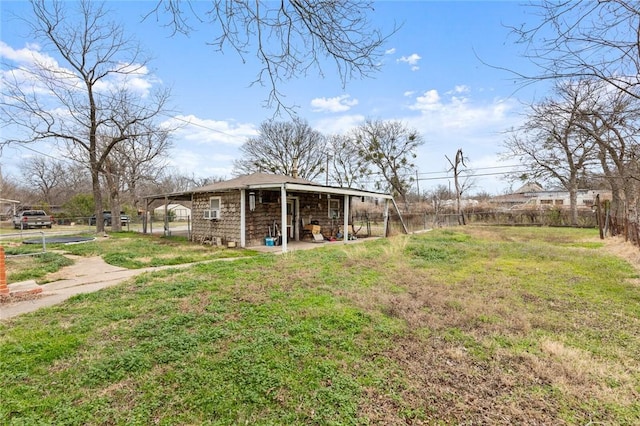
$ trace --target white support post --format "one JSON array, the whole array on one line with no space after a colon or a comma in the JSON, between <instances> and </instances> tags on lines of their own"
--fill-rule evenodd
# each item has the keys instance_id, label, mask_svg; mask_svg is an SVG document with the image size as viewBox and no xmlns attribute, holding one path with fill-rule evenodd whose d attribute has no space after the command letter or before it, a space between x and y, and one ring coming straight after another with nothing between
<instances>
[{"instance_id":1,"label":"white support post","mask_svg":"<svg viewBox=\"0 0 640 426\"><path fill-rule=\"evenodd\" d=\"M281 225L280 230L282 237L282 253L287 253L287 192L284 183L281 187Z\"/></svg>"},{"instance_id":2,"label":"white support post","mask_svg":"<svg viewBox=\"0 0 640 426\"><path fill-rule=\"evenodd\" d=\"M348 241L348 237L349 231L348 227L349 219L348 215L349 211L349 202L350 196L348 195L344 195L344 203L343 214L344 218L343 225L343 238L345 245Z\"/></svg>"},{"instance_id":3,"label":"white support post","mask_svg":"<svg viewBox=\"0 0 640 426\"><path fill-rule=\"evenodd\" d=\"M240 220L240 247L245 248L246 244L246 200L245 202L246 193L245 189L240 189L240 215L241 213Z\"/></svg>"},{"instance_id":4,"label":"white support post","mask_svg":"<svg viewBox=\"0 0 640 426\"><path fill-rule=\"evenodd\" d=\"M385 199L384 218L384 226L383 237L387 238L388 233L389 213L389 199Z\"/></svg>"},{"instance_id":5,"label":"white support post","mask_svg":"<svg viewBox=\"0 0 640 426\"><path fill-rule=\"evenodd\" d=\"M169 227L168 207L168 203L169 203L168 197L164 197L164 236L169 236L171 235ZM113 215L112 217L112 222L113 220Z\"/></svg>"}]
</instances>

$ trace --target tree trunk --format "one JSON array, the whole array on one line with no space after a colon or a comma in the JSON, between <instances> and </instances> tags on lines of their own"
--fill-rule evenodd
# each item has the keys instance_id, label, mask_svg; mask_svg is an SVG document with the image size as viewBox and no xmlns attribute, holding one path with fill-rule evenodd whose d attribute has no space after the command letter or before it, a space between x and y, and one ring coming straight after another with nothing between
<instances>
[{"instance_id":1,"label":"tree trunk","mask_svg":"<svg viewBox=\"0 0 640 426\"><path fill-rule=\"evenodd\" d=\"M97 168L92 163L91 171L92 185L92 189L95 205L96 227L97 234L98 233L104 232L105 228L104 227L103 206L101 190L99 178L100 178L99 173Z\"/></svg>"},{"instance_id":2,"label":"tree trunk","mask_svg":"<svg viewBox=\"0 0 640 426\"><path fill-rule=\"evenodd\" d=\"M571 226L578 226L578 216L577 195L577 191L576 187L572 184L569 191L570 202L570 206Z\"/></svg>"},{"instance_id":3,"label":"tree trunk","mask_svg":"<svg viewBox=\"0 0 640 426\"><path fill-rule=\"evenodd\" d=\"M120 215L121 207L119 193L118 177L117 174L112 173L113 171L111 167L112 163L107 161L104 175L108 186L110 198L111 220L111 230L117 232L122 230Z\"/></svg>"}]
</instances>

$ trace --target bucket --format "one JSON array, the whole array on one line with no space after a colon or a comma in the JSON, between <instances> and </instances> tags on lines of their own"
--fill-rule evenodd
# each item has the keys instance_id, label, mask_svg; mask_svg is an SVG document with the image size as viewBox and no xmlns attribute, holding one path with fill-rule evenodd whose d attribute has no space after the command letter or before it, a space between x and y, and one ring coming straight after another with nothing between
<instances>
[{"instance_id":1,"label":"bucket","mask_svg":"<svg viewBox=\"0 0 640 426\"><path fill-rule=\"evenodd\" d=\"M270 237L266 237L265 240L265 245L268 246L274 246L276 238Z\"/></svg>"}]
</instances>

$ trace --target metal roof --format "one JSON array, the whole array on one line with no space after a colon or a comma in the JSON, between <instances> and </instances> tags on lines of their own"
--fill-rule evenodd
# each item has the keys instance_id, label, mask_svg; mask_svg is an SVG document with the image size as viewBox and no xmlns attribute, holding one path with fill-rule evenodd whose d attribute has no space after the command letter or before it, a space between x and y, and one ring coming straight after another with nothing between
<instances>
[{"instance_id":1,"label":"metal roof","mask_svg":"<svg viewBox=\"0 0 640 426\"><path fill-rule=\"evenodd\" d=\"M381 198L386 199L392 199L391 194L348 188L334 187L321 185L304 179L289 176L261 173L249 174L225 181L217 182L187 191L163 194L153 195L142 197L148 200L166 199L177 200L190 200L193 194L204 193L225 192L244 189L247 190L274 189L279 189L284 186L286 190L304 192L325 193L339 195L361 196Z\"/></svg>"}]
</instances>

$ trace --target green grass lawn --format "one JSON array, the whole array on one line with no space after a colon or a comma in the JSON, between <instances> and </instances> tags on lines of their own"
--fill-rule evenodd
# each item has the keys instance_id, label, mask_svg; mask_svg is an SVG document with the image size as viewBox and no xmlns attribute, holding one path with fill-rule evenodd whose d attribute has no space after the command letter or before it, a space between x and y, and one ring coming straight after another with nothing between
<instances>
[{"instance_id":1,"label":"green grass lawn","mask_svg":"<svg viewBox=\"0 0 640 426\"><path fill-rule=\"evenodd\" d=\"M264 425L287 424L629 424L640 424L640 290L637 271L624 261L607 254L593 229L469 227L348 245L333 244L315 250L197 265L184 270L167 270L145 274L120 286L72 298L68 302L0 323L0 419L7 424L166 424Z\"/></svg>"}]
</instances>

